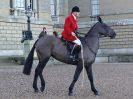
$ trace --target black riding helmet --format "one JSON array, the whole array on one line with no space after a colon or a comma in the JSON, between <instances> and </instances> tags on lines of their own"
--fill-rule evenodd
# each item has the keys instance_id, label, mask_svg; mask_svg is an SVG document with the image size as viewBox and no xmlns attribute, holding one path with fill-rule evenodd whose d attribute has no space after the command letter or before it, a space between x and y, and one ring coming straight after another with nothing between
<instances>
[{"instance_id":1,"label":"black riding helmet","mask_svg":"<svg viewBox=\"0 0 133 99\"><path fill-rule=\"evenodd\" d=\"M74 6L72 9L72 12L80 12L80 10L78 6Z\"/></svg>"}]
</instances>

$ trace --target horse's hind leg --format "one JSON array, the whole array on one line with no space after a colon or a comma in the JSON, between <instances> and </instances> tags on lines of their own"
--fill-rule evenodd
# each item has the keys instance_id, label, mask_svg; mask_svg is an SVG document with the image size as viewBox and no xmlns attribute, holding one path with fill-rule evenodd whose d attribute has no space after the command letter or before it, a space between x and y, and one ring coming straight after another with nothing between
<instances>
[{"instance_id":1,"label":"horse's hind leg","mask_svg":"<svg viewBox=\"0 0 133 99\"><path fill-rule=\"evenodd\" d=\"M73 96L73 88L75 84L78 79L81 72L83 68L81 64L78 64L76 68L76 69L73 80L69 88L69 93L68 94L69 96Z\"/></svg>"},{"instance_id":2,"label":"horse's hind leg","mask_svg":"<svg viewBox=\"0 0 133 99\"><path fill-rule=\"evenodd\" d=\"M37 82L38 78L38 76L40 76L41 84L41 90L42 92L45 88L45 81L43 77L42 72L47 62L48 62L49 58L45 58L43 61L39 62L39 63L36 69L35 70L35 74L33 83L33 87L35 92L38 92Z\"/></svg>"},{"instance_id":3,"label":"horse's hind leg","mask_svg":"<svg viewBox=\"0 0 133 99\"><path fill-rule=\"evenodd\" d=\"M44 62L41 64L43 65L41 69L41 72L39 74L41 82L41 87L40 88L41 92L43 92L45 88L45 81L42 74L43 70L47 63L49 59L50 58L46 58Z\"/></svg>"},{"instance_id":4,"label":"horse's hind leg","mask_svg":"<svg viewBox=\"0 0 133 99\"><path fill-rule=\"evenodd\" d=\"M35 70L35 75L34 76L33 87L35 92L38 92L37 84L38 76L38 72L37 68L40 66L40 62Z\"/></svg>"},{"instance_id":5,"label":"horse's hind leg","mask_svg":"<svg viewBox=\"0 0 133 99\"><path fill-rule=\"evenodd\" d=\"M45 88L45 81L43 77L42 72L39 74L41 82L41 87L40 88L41 92L43 92Z\"/></svg>"},{"instance_id":6,"label":"horse's hind leg","mask_svg":"<svg viewBox=\"0 0 133 99\"><path fill-rule=\"evenodd\" d=\"M90 80L91 88L91 89L94 93L95 95L99 95L98 91L96 89L93 81L93 77L92 68L92 64L91 64L87 66L85 66L89 80Z\"/></svg>"}]
</instances>

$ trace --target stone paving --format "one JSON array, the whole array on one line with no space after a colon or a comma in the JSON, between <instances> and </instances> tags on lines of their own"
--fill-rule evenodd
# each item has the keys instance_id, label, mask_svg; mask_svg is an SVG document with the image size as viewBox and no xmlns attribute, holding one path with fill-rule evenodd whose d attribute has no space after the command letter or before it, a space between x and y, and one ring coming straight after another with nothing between
<instances>
[{"instance_id":1,"label":"stone paving","mask_svg":"<svg viewBox=\"0 0 133 99\"><path fill-rule=\"evenodd\" d=\"M75 66L63 64L61 65L54 65L50 64L46 66L43 72L44 77L46 82L46 88L44 92L34 93L32 86L33 79L34 75L34 70L36 63L34 63L34 68L33 66L32 72L30 76L27 76L23 74L22 73L23 66L21 65L11 64L7 63L9 64L0 64L0 99L133 99L133 63L110 63L112 64L106 63L97 63L93 64L93 68L94 80L95 85L100 94L100 96L95 96L91 90L89 81L85 73L85 77L84 85L83 87L81 86L82 82L82 75L81 75L74 88L74 90L75 96L68 96L68 88L72 80L74 74L75 68ZM38 82L38 86L40 86L40 79Z\"/></svg>"}]
</instances>

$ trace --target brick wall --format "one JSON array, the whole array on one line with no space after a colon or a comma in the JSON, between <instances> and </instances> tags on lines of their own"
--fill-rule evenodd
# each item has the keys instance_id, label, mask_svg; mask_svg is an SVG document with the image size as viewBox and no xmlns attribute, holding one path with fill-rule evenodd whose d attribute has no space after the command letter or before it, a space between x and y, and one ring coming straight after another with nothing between
<instances>
[{"instance_id":1,"label":"brick wall","mask_svg":"<svg viewBox=\"0 0 133 99\"><path fill-rule=\"evenodd\" d=\"M27 25L26 23L16 22L18 23L12 22L2 22L1 20L0 25L0 47L1 45L0 50L22 50L23 48L23 44L21 42L22 34L22 30L27 30ZM52 34L53 29L52 25L50 26L51 25L37 24L31 24L31 28L33 35L34 40L31 41L34 42L37 38L39 34L42 30L43 27L45 26L47 28L48 34Z\"/></svg>"},{"instance_id":2,"label":"brick wall","mask_svg":"<svg viewBox=\"0 0 133 99\"><path fill-rule=\"evenodd\" d=\"M132 48L133 46L133 38L132 40L133 36L133 25L119 25L111 27L115 30L115 31L117 35L115 39L101 38L100 41L100 48L112 48L110 49L114 48L116 49L123 48Z\"/></svg>"}]
</instances>

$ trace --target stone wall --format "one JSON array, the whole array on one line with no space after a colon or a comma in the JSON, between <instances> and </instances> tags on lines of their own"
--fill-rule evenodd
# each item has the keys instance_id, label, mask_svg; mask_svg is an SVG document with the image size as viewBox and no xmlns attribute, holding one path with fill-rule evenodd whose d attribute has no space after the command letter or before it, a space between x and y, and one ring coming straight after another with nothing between
<instances>
[{"instance_id":1,"label":"stone wall","mask_svg":"<svg viewBox=\"0 0 133 99\"><path fill-rule=\"evenodd\" d=\"M25 14L25 12L23 9L23 13L21 12L22 10L19 12L18 13L18 9L14 7L14 14L10 14L10 0L3 0L5 1L0 0L1 1L0 6L0 40L0 56L5 56L15 55L22 55L23 53L24 45L25 44L21 43L22 36L22 32L23 30L27 30L27 18ZM30 41L31 45L33 44L36 39L37 39L39 34L42 30L43 27L46 27L47 29L48 34L50 34L51 36L53 29L53 23L51 19L50 6L50 1L48 0L41 0L37 1L37 6L36 13L35 11L30 19L31 21L31 29L33 36L33 40Z\"/></svg>"},{"instance_id":2,"label":"stone wall","mask_svg":"<svg viewBox=\"0 0 133 99\"><path fill-rule=\"evenodd\" d=\"M101 38L100 41L100 48L104 48L108 49L106 48L113 49L128 48L133 48L133 25L119 25L117 26L118 25L112 27L115 31L117 35L115 39Z\"/></svg>"},{"instance_id":3,"label":"stone wall","mask_svg":"<svg viewBox=\"0 0 133 99\"><path fill-rule=\"evenodd\" d=\"M11 51L15 50L16 51L23 50L23 43L21 43L22 36L22 32L23 30L27 30L27 23L21 22L6 22L0 21L0 47L1 45L0 50L10 51L13 50ZM51 35L53 30L53 26L52 25L40 24L32 23L31 25L31 29L33 36L33 40L31 40L31 44L33 44L36 39L37 39L39 34L42 30L43 27L45 26L47 28L48 34L50 34Z\"/></svg>"}]
</instances>

